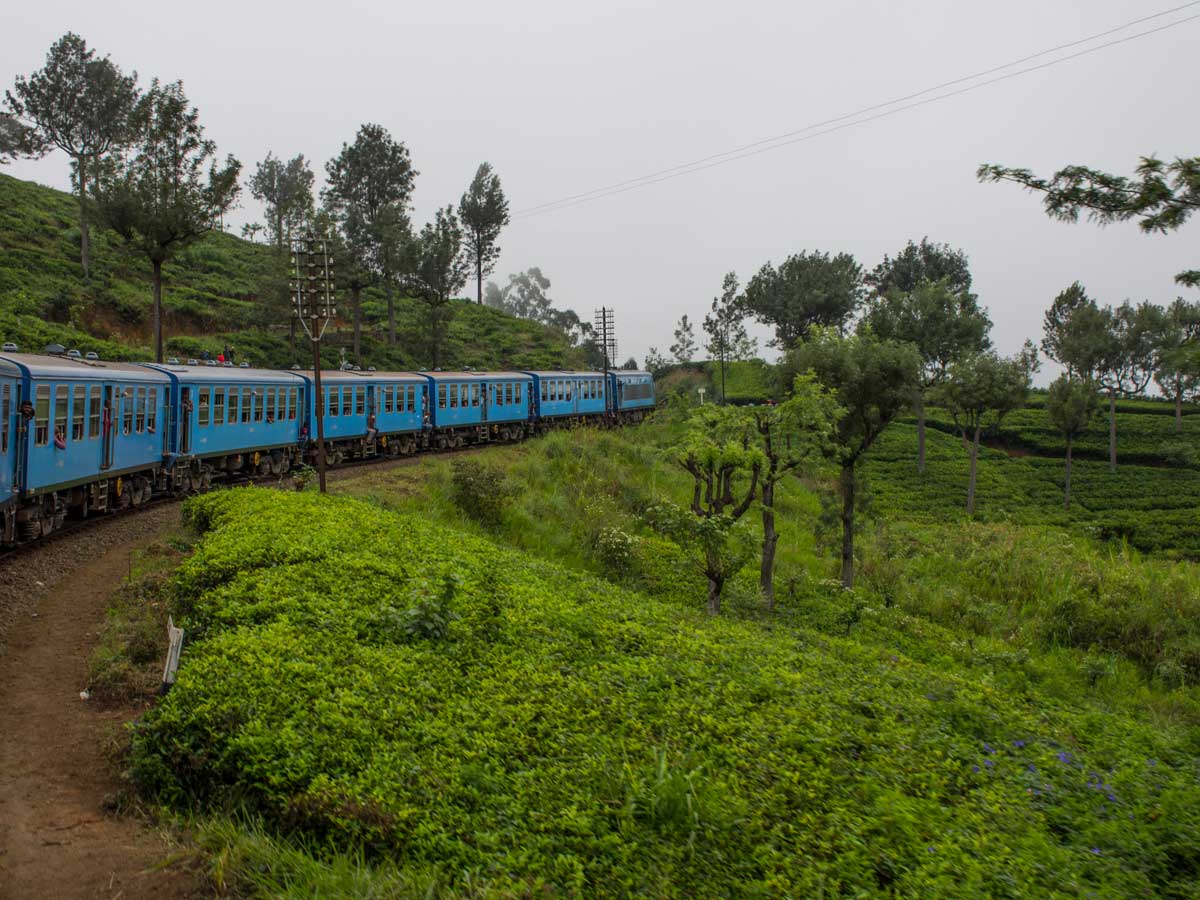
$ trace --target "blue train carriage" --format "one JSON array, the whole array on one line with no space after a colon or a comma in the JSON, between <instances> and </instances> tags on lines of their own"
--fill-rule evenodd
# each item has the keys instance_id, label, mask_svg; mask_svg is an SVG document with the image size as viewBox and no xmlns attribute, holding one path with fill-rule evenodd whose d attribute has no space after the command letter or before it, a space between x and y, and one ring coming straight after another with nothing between
<instances>
[{"instance_id":1,"label":"blue train carriage","mask_svg":"<svg viewBox=\"0 0 1200 900\"><path fill-rule=\"evenodd\" d=\"M17 500L12 525L17 539L28 540L49 534L61 526L68 513L79 515L145 503L162 484L168 432L170 380L163 374L142 366L66 357L0 353L5 373L15 374L19 390L16 414L6 417L15 466L12 485ZM0 386L0 413L5 400Z\"/></svg>"},{"instance_id":2,"label":"blue train carriage","mask_svg":"<svg viewBox=\"0 0 1200 900\"><path fill-rule=\"evenodd\" d=\"M533 415L537 431L542 432L572 424L581 424L601 418L605 411L605 389L603 373L582 371L532 371L527 373L534 379L534 402Z\"/></svg>"},{"instance_id":3,"label":"blue train carriage","mask_svg":"<svg viewBox=\"0 0 1200 900\"><path fill-rule=\"evenodd\" d=\"M528 373L503 371L493 372L422 372L428 384L429 406L433 445L439 449L458 447L471 443L520 440L529 432L533 379Z\"/></svg>"},{"instance_id":4,"label":"blue train carriage","mask_svg":"<svg viewBox=\"0 0 1200 900\"><path fill-rule=\"evenodd\" d=\"M306 401L307 382L294 372L170 363L145 365L170 378L172 418L170 424L168 466L169 489L181 492L206 489L215 477L240 472L265 476L282 474L301 458L300 433Z\"/></svg>"},{"instance_id":5,"label":"blue train carriage","mask_svg":"<svg viewBox=\"0 0 1200 900\"><path fill-rule=\"evenodd\" d=\"M337 465L349 459L364 459L380 455L398 456L411 454L428 445L424 426L427 420L426 379L416 373L363 370L322 370L323 426L328 464ZM300 373L307 385L310 398L304 429L304 440L315 445L316 431L315 383L313 372Z\"/></svg>"},{"instance_id":6,"label":"blue train carriage","mask_svg":"<svg viewBox=\"0 0 1200 900\"><path fill-rule=\"evenodd\" d=\"M655 391L653 377L650 373L630 370L610 370L609 377L613 400L613 411L619 421L634 423L642 421L655 407Z\"/></svg>"},{"instance_id":7,"label":"blue train carriage","mask_svg":"<svg viewBox=\"0 0 1200 900\"><path fill-rule=\"evenodd\" d=\"M18 410L21 381L21 371L16 365L0 358L0 544L10 544L16 541L16 519L17 499L16 480L17 456Z\"/></svg>"}]
</instances>

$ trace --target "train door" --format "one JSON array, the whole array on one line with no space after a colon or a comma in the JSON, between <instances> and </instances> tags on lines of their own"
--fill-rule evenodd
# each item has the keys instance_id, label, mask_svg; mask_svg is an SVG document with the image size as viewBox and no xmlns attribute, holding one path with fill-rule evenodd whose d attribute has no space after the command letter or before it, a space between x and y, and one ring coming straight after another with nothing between
<instances>
[{"instance_id":1,"label":"train door","mask_svg":"<svg viewBox=\"0 0 1200 900\"><path fill-rule=\"evenodd\" d=\"M104 384L103 389L102 420L102 456L101 469L109 469L113 464L115 425L116 419L116 412L114 408L114 387L110 384Z\"/></svg>"},{"instance_id":2,"label":"train door","mask_svg":"<svg viewBox=\"0 0 1200 900\"><path fill-rule=\"evenodd\" d=\"M379 410L377 406L375 384L368 384L366 387L366 413L369 420L378 415Z\"/></svg>"},{"instance_id":3,"label":"train door","mask_svg":"<svg viewBox=\"0 0 1200 900\"><path fill-rule=\"evenodd\" d=\"M489 419L489 405L495 402L495 384L484 383L482 387L483 396L482 401L481 419L485 424Z\"/></svg>"},{"instance_id":4,"label":"train door","mask_svg":"<svg viewBox=\"0 0 1200 900\"><path fill-rule=\"evenodd\" d=\"M180 405L180 454L187 454L191 452L191 422L193 405L191 387L182 387Z\"/></svg>"}]
</instances>

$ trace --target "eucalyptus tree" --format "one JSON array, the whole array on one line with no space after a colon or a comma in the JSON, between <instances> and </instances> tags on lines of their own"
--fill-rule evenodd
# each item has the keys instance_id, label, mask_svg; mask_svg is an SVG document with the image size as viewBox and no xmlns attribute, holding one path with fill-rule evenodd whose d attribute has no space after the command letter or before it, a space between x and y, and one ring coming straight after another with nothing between
<instances>
[{"instance_id":1,"label":"eucalyptus tree","mask_svg":"<svg viewBox=\"0 0 1200 900\"><path fill-rule=\"evenodd\" d=\"M704 347L710 358L718 361L721 381L721 397L723 403L726 399L726 376L728 363L752 358L757 351L757 342L747 334L744 322L744 312L738 298L739 285L736 274L731 271L725 275L720 296L713 299L710 313L705 316L703 327L708 339Z\"/></svg>"},{"instance_id":2,"label":"eucalyptus tree","mask_svg":"<svg viewBox=\"0 0 1200 900\"><path fill-rule=\"evenodd\" d=\"M1106 351L1106 343L1110 329L1109 317L1087 293L1083 285L1077 281L1058 294L1044 314L1041 348L1047 357L1063 366L1070 374L1092 379Z\"/></svg>"},{"instance_id":3,"label":"eucalyptus tree","mask_svg":"<svg viewBox=\"0 0 1200 900\"><path fill-rule=\"evenodd\" d=\"M1024 354L1011 358L1001 358L991 351L973 353L953 362L949 367L947 379L935 389L934 396L939 404L948 410L969 448L969 477L967 499L967 513L973 515L975 510L978 453L981 435L985 429L998 427L1006 415L1023 404L1027 398L1034 367L1034 359Z\"/></svg>"},{"instance_id":4,"label":"eucalyptus tree","mask_svg":"<svg viewBox=\"0 0 1200 900\"><path fill-rule=\"evenodd\" d=\"M508 203L502 188L499 176L494 172L490 163L485 161L479 166L471 184L460 200L459 215L464 234L464 244L468 261L475 271L477 288L477 303L483 304L483 279L493 271L500 254L500 247L496 244L500 233L510 222Z\"/></svg>"},{"instance_id":5,"label":"eucalyptus tree","mask_svg":"<svg viewBox=\"0 0 1200 900\"><path fill-rule=\"evenodd\" d=\"M239 193L238 177L242 165L231 155L218 163L215 142L205 139L197 108L190 106L180 81L164 85L155 80L147 93L140 98L130 118L128 146L105 167L95 195L100 219L123 239L127 246L146 256L152 266L155 357L160 363L163 358L163 334L162 273L164 264L180 250L207 234L233 205Z\"/></svg>"},{"instance_id":6,"label":"eucalyptus tree","mask_svg":"<svg viewBox=\"0 0 1200 900\"><path fill-rule=\"evenodd\" d=\"M1115 471L1117 467L1117 429L1116 404L1119 397L1131 398L1142 395L1156 371L1161 339L1166 325L1166 318L1161 308L1147 302L1135 306L1127 300L1119 307L1102 311L1107 328L1100 338L1099 362L1096 367L1097 383L1107 392L1109 403L1109 469Z\"/></svg>"},{"instance_id":7,"label":"eucalyptus tree","mask_svg":"<svg viewBox=\"0 0 1200 900\"><path fill-rule=\"evenodd\" d=\"M1151 156L1141 158L1134 177L1117 175L1077 165L1065 167L1048 179L1039 178L1027 169L1007 168L991 164L981 166L977 174L981 181L1011 181L1044 196L1043 205L1048 215L1061 221L1077 222L1081 214L1102 225L1137 219L1142 232L1165 233L1179 229L1200 207L1200 157L1178 158L1169 163ZM1189 270L1176 275L1176 281L1187 286L1200 287L1200 270Z\"/></svg>"},{"instance_id":8,"label":"eucalyptus tree","mask_svg":"<svg viewBox=\"0 0 1200 900\"><path fill-rule=\"evenodd\" d=\"M1064 495L1064 508L1070 510L1073 443L1075 437L1086 429L1095 413L1097 402L1096 385L1088 378L1064 374L1054 381L1048 389L1046 408L1049 421L1064 437L1066 444Z\"/></svg>"},{"instance_id":9,"label":"eucalyptus tree","mask_svg":"<svg viewBox=\"0 0 1200 900\"><path fill-rule=\"evenodd\" d=\"M819 383L832 392L838 406L844 411L833 430L829 454L841 468L839 486L842 499L842 528L841 579L844 587L852 589L854 577L854 514L861 486L856 469L863 456L897 416L910 406L920 379L922 360L916 348L910 344L881 339L868 330L848 337L842 336L833 328L815 328L809 339L794 349L787 367L801 373L812 372Z\"/></svg>"},{"instance_id":10,"label":"eucalyptus tree","mask_svg":"<svg viewBox=\"0 0 1200 900\"><path fill-rule=\"evenodd\" d=\"M764 459L760 477L760 491L763 535L760 568L760 590L768 611L774 608L774 569L778 536L775 517L775 497L778 486L799 470L813 467L830 449L834 427L841 413L833 393L816 381L811 374L797 376L788 397L778 404L758 406L751 413L759 449Z\"/></svg>"},{"instance_id":11,"label":"eucalyptus tree","mask_svg":"<svg viewBox=\"0 0 1200 900\"><path fill-rule=\"evenodd\" d=\"M326 164L326 185L322 192L323 201L342 233L342 237L353 265L356 269L382 282L387 300L389 344L396 344L394 285L402 276L403 264L412 235L410 218L411 198L417 174L405 145L394 140L386 129L376 124L365 124L360 127L352 144L343 144L340 154Z\"/></svg>"},{"instance_id":12,"label":"eucalyptus tree","mask_svg":"<svg viewBox=\"0 0 1200 900\"><path fill-rule=\"evenodd\" d=\"M434 222L427 223L411 244L407 270L407 288L426 305L428 314L428 342L430 349L431 368L437 369L441 363L441 354L446 328L451 316L451 301L466 283L470 266L462 252L463 233L452 205L436 211Z\"/></svg>"},{"instance_id":13,"label":"eucalyptus tree","mask_svg":"<svg viewBox=\"0 0 1200 900\"><path fill-rule=\"evenodd\" d=\"M1182 431L1182 406L1185 398L1195 394L1200 385L1200 302L1190 302L1179 298L1167 309L1154 376L1154 380L1166 396L1171 398L1175 405L1175 429L1177 433Z\"/></svg>"},{"instance_id":14,"label":"eucalyptus tree","mask_svg":"<svg viewBox=\"0 0 1200 900\"><path fill-rule=\"evenodd\" d=\"M90 226L88 212L88 195L93 171L103 156L120 148L130 137L130 118L138 99L136 72L126 75L107 57L99 58L80 35L68 32L51 46L43 68L26 77L17 76L13 90L6 93L8 110L18 123L26 128L17 149L25 154L37 156L56 146L71 158L74 183L78 192L80 223L80 259L85 276L90 272Z\"/></svg>"},{"instance_id":15,"label":"eucalyptus tree","mask_svg":"<svg viewBox=\"0 0 1200 900\"><path fill-rule=\"evenodd\" d=\"M696 352L697 347L695 338L694 325L689 319L688 315L684 314L680 319L674 332L674 342L669 349L676 361L680 363L690 363Z\"/></svg>"},{"instance_id":16,"label":"eucalyptus tree","mask_svg":"<svg viewBox=\"0 0 1200 900\"><path fill-rule=\"evenodd\" d=\"M833 257L827 253L806 251L790 256L776 268L769 261L751 278L742 295L742 306L760 321L775 328L775 345L785 350L806 339L812 328L819 326L843 329L863 300L863 270L851 254L843 253Z\"/></svg>"},{"instance_id":17,"label":"eucalyptus tree","mask_svg":"<svg viewBox=\"0 0 1200 900\"><path fill-rule=\"evenodd\" d=\"M979 307L976 296L969 292L970 274L949 275L937 281L921 280L908 289L909 280L891 275L877 275L876 283L886 287L872 296L860 327L870 328L879 338L909 343L919 350L923 364L914 399L918 428L918 472L924 473L926 458L926 397L929 391L944 382L951 364L965 355L984 351L990 347L989 333L992 324L986 312Z\"/></svg>"},{"instance_id":18,"label":"eucalyptus tree","mask_svg":"<svg viewBox=\"0 0 1200 900\"><path fill-rule=\"evenodd\" d=\"M257 164L256 170L249 180L250 194L266 206L267 234L281 256L284 252L289 233L297 230L312 218L314 210L313 190L315 177L302 153L285 162L269 153L266 158Z\"/></svg>"}]
</instances>

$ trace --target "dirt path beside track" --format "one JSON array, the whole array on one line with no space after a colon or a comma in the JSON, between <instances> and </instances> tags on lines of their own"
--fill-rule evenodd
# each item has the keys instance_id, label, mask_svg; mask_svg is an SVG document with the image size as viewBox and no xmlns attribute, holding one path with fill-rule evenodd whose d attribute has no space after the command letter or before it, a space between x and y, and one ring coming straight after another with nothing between
<instances>
[{"instance_id":1,"label":"dirt path beside track","mask_svg":"<svg viewBox=\"0 0 1200 900\"><path fill-rule=\"evenodd\" d=\"M136 515L103 523L0 563L0 705L0 899L39 900L175 898L196 896L200 886L195 873L181 866L162 866L172 852L165 840L134 817L118 817L105 809L119 787L103 746L139 710L129 706L101 709L79 697L87 682L88 660L99 636L110 597L128 573L130 554L155 540L179 521L179 505L171 504Z\"/></svg>"}]
</instances>

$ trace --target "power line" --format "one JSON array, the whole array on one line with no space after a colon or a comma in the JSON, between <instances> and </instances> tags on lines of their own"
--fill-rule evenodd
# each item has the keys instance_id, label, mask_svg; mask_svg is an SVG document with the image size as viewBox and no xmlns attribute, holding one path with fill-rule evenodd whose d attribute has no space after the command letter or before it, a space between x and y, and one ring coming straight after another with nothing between
<instances>
[{"instance_id":1,"label":"power line","mask_svg":"<svg viewBox=\"0 0 1200 900\"><path fill-rule=\"evenodd\" d=\"M514 220L556 211L662 182L857 126L1047 68L1167 30L1200 18L1197 14L1039 64L1011 72L952 91L912 103L904 103L957 84L961 84L1064 49L1085 44L1145 22L1200 4L1199 0L1129 22L1115 28L1030 55L1003 65L965 76L892 100L866 107L853 112L719 153L606 186L523 209L513 213ZM860 118L864 113L885 110ZM904 104L891 110L886 107Z\"/></svg>"}]
</instances>

